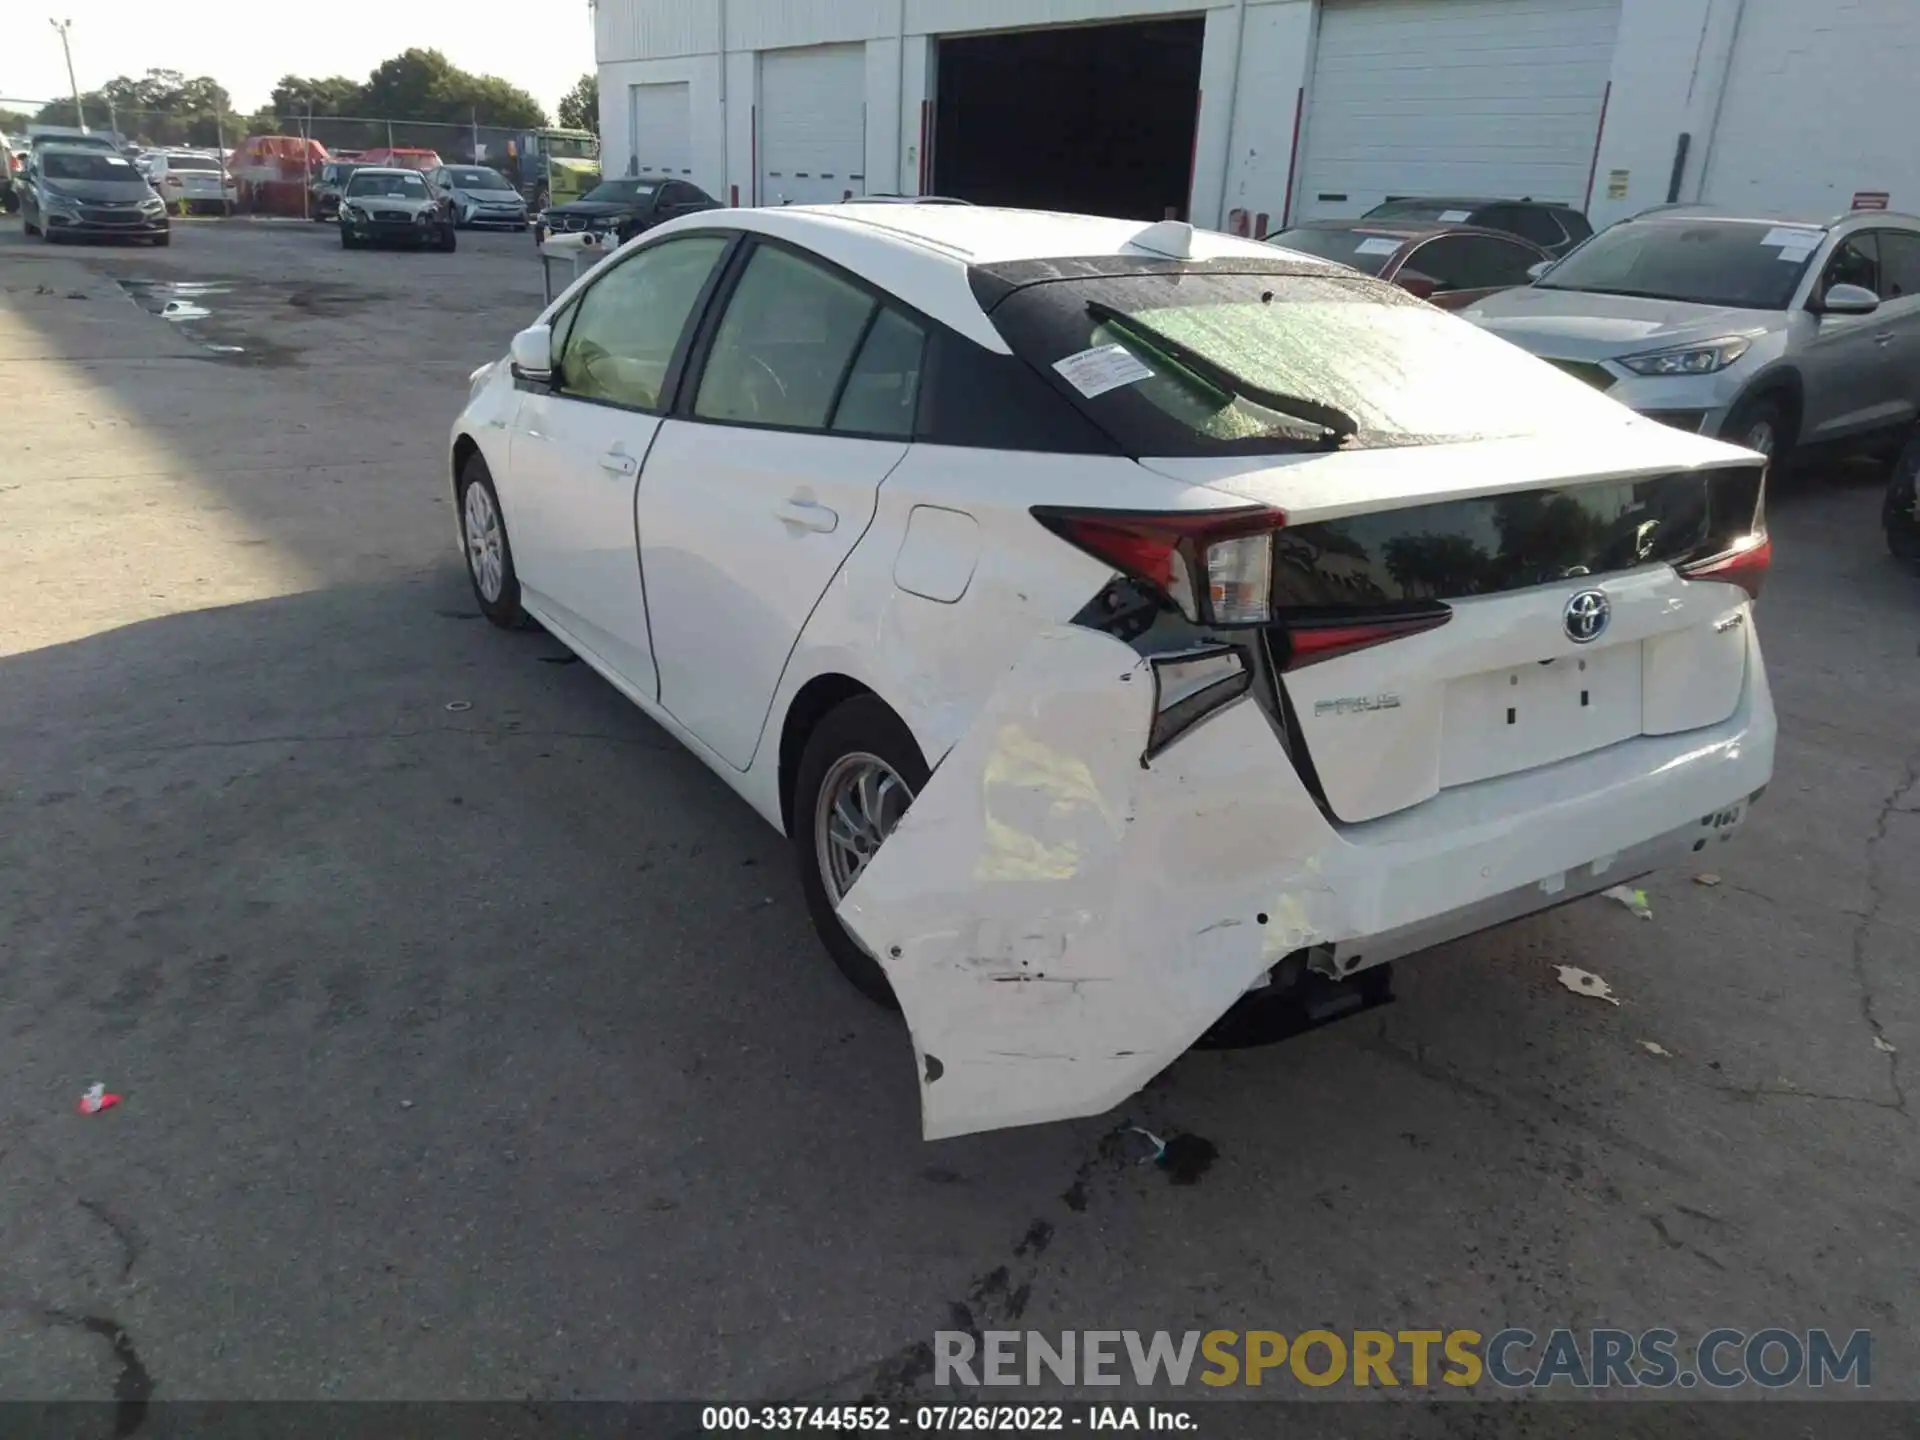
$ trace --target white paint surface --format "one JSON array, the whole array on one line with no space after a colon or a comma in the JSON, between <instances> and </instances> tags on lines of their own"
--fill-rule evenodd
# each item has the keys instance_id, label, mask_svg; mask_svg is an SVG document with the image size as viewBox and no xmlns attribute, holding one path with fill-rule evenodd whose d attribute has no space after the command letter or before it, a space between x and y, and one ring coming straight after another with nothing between
<instances>
[{"instance_id":1,"label":"white paint surface","mask_svg":"<svg viewBox=\"0 0 1920 1440\"><path fill-rule=\"evenodd\" d=\"M693 174L690 83L684 81L637 84L630 88L629 125L630 152L638 174L689 177Z\"/></svg>"},{"instance_id":2,"label":"white paint surface","mask_svg":"<svg viewBox=\"0 0 1920 1440\"><path fill-rule=\"evenodd\" d=\"M772 205L834 203L848 193L866 194L866 50L862 44L764 52L761 57L759 139L761 203Z\"/></svg>"}]
</instances>

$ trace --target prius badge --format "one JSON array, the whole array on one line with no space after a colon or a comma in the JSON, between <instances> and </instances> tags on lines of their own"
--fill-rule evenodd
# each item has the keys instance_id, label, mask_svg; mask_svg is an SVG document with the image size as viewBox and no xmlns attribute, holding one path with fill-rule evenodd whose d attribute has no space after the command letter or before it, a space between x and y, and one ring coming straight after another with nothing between
<instances>
[{"instance_id":1,"label":"prius badge","mask_svg":"<svg viewBox=\"0 0 1920 1440\"><path fill-rule=\"evenodd\" d=\"M1576 594L1566 604L1563 615L1565 633L1570 640L1577 644L1591 643L1604 633L1610 621L1610 602L1604 593L1598 590L1586 590Z\"/></svg>"},{"instance_id":2,"label":"prius badge","mask_svg":"<svg viewBox=\"0 0 1920 1440\"><path fill-rule=\"evenodd\" d=\"M1314 707L1315 716L1353 714L1401 708L1401 699L1397 694L1388 693L1380 695L1345 697L1317 701Z\"/></svg>"}]
</instances>

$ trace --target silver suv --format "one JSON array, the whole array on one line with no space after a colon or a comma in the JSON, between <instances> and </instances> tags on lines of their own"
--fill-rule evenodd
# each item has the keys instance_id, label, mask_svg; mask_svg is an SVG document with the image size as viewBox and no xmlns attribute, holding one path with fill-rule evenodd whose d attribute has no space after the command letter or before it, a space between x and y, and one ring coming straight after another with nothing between
<instances>
[{"instance_id":1,"label":"silver suv","mask_svg":"<svg viewBox=\"0 0 1920 1440\"><path fill-rule=\"evenodd\" d=\"M1827 223L1739 218L1681 208L1650 213L1610 227L1540 274L1531 286L1494 295L1461 312L1470 320L1593 384L1637 411L1680 427L1727 439L1779 460L1798 445L1898 440L1920 414L1920 217L1861 211Z\"/></svg>"}]
</instances>

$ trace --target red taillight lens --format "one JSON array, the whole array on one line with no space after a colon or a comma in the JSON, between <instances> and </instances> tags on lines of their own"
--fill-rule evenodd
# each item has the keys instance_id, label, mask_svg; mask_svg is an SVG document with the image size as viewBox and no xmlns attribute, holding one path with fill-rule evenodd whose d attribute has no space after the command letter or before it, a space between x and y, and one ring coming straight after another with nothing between
<instances>
[{"instance_id":1,"label":"red taillight lens","mask_svg":"<svg viewBox=\"0 0 1920 1440\"><path fill-rule=\"evenodd\" d=\"M1290 671L1434 629L1446 624L1453 617L1450 609L1438 609L1411 615L1387 617L1371 621L1290 622L1287 626L1288 646L1283 668Z\"/></svg>"},{"instance_id":2,"label":"red taillight lens","mask_svg":"<svg viewBox=\"0 0 1920 1440\"><path fill-rule=\"evenodd\" d=\"M1034 507L1032 514L1042 525L1083 552L1156 589L1193 622L1225 626L1266 624L1270 619L1271 534L1285 525L1285 513L1267 507L1185 512L1150 512Z\"/></svg>"},{"instance_id":3,"label":"red taillight lens","mask_svg":"<svg viewBox=\"0 0 1920 1440\"><path fill-rule=\"evenodd\" d=\"M1763 533L1746 537L1730 550L1703 560L1676 567L1682 578L1693 581L1717 581L1736 585L1746 591L1751 598L1757 598L1770 567L1771 544L1769 535Z\"/></svg>"}]
</instances>

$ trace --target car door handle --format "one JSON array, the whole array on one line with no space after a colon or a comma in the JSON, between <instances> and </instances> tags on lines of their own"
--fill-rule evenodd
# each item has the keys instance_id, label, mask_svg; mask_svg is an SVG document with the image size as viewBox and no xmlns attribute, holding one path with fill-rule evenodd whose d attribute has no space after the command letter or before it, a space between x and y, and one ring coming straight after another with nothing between
<instances>
[{"instance_id":1,"label":"car door handle","mask_svg":"<svg viewBox=\"0 0 1920 1440\"><path fill-rule=\"evenodd\" d=\"M774 507L774 514L782 523L792 527L817 533L832 533L837 527L838 519L837 512L810 499L794 497Z\"/></svg>"},{"instance_id":2,"label":"car door handle","mask_svg":"<svg viewBox=\"0 0 1920 1440\"><path fill-rule=\"evenodd\" d=\"M599 460L600 467L616 476L629 477L638 472L638 461L632 456L616 451L611 451L602 455Z\"/></svg>"}]
</instances>

